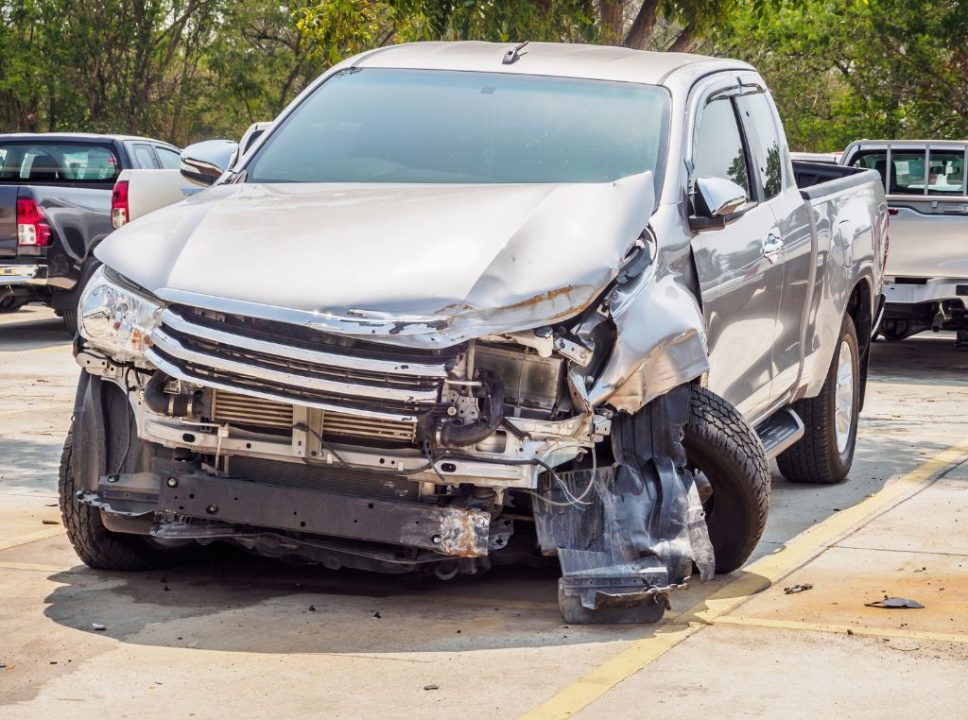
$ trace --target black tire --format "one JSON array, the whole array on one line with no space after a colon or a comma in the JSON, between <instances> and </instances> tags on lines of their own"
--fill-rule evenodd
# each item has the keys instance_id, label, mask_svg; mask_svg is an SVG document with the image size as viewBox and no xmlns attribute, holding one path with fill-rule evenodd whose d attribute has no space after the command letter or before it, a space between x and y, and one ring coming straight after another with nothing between
<instances>
[{"instance_id":1,"label":"black tire","mask_svg":"<svg viewBox=\"0 0 968 720\"><path fill-rule=\"evenodd\" d=\"M68 538L81 560L87 565L95 569L124 571L141 570L171 564L162 551L150 547L141 536L109 532L103 525L99 510L78 501L76 495L81 486L76 481L72 467L73 428L70 428L66 437L59 470L59 499L62 521L67 531Z\"/></svg>"},{"instance_id":2,"label":"black tire","mask_svg":"<svg viewBox=\"0 0 968 720\"><path fill-rule=\"evenodd\" d=\"M76 309L62 311L61 316L66 328L72 336L76 335L78 327L77 313Z\"/></svg>"},{"instance_id":3,"label":"black tire","mask_svg":"<svg viewBox=\"0 0 968 720\"><path fill-rule=\"evenodd\" d=\"M704 502L707 526L715 554L716 573L732 572L742 566L751 554L762 536L767 520L771 482L770 470L762 443L756 433L733 406L705 388L692 386L689 419L684 429L683 443L690 467L701 472L708 479L712 492Z\"/></svg>"},{"instance_id":4,"label":"black tire","mask_svg":"<svg viewBox=\"0 0 968 720\"><path fill-rule=\"evenodd\" d=\"M18 311L27 301L19 298L13 294L9 294L0 298L0 313L12 313Z\"/></svg>"},{"instance_id":5,"label":"black tire","mask_svg":"<svg viewBox=\"0 0 968 720\"><path fill-rule=\"evenodd\" d=\"M804 437L777 457L777 464L784 477L793 482L801 483L834 484L844 481L852 465L855 450L858 424L860 392L859 344L853 320L848 315L844 320L833 359L819 396L798 401L794 407L804 422L806 430ZM838 446L836 421L837 401L837 373L844 342L851 347L853 397L847 441L842 451Z\"/></svg>"}]
</instances>

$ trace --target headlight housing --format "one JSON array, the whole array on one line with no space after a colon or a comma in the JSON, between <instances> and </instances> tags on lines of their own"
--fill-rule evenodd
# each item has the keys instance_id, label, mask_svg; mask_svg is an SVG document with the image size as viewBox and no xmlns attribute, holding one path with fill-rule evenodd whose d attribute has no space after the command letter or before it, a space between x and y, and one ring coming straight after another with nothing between
<instances>
[{"instance_id":1,"label":"headlight housing","mask_svg":"<svg viewBox=\"0 0 968 720\"><path fill-rule=\"evenodd\" d=\"M118 359L127 360L141 358L150 343L149 334L159 325L162 306L160 302L109 277L107 270L102 265L91 277L80 297L78 308L78 323L80 334L93 346L109 353Z\"/></svg>"}]
</instances>

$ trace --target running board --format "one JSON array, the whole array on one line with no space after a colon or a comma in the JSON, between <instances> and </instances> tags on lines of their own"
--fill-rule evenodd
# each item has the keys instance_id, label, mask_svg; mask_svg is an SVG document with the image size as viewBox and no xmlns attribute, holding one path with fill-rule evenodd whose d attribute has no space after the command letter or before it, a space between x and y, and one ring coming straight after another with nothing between
<instances>
[{"instance_id":1,"label":"running board","mask_svg":"<svg viewBox=\"0 0 968 720\"><path fill-rule=\"evenodd\" d=\"M790 408L784 408L770 417L758 426L756 430L764 446L768 458L774 458L802 438L805 433L805 427L803 422L796 412Z\"/></svg>"}]
</instances>

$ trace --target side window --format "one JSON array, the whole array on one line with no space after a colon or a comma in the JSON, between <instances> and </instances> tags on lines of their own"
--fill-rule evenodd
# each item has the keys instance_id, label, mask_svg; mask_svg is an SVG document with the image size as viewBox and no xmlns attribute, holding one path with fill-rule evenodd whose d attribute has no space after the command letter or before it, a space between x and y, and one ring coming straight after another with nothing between
<instances>
[{"instance_id":1,"label":"side window","mask_svg":"<svg viewBox=\"0 0 968 720\"><path fill-rule=\"evenodd\" d=\"M948 151L934 151L930 152L928 195L966 195L964 168L965 154Z\"/></svg>"},{"instance_id":2,"label":"side window","mask_svg":"<svg viewBox=\"0 0 968 720\"><path fill-rule=\"evenodd\" d=\"M178 169L180 166L180 154L177 152L169 148L161 146L155 146L156 153L161 163L162 168L167 169Z\"/></svg>"},{"instance_id":3,"label":"side window","mask_svg":"<svg viewBox=\"0 0 968 720\"><path fill-rule=\"evenodd\" d=\"M721 98L708 103L703 110L699 120L699 125L695 140L694 157L695 178L708 177L717 177L731 180L745 189L749 199L750 188L747 159L732 102L729 98Z\"/></svg>"},{"instance_id":4,"label":"side window","mask_svg":"<svg viewBox=\"0 0 968 720\"><path fill-rule=\"evenodd\" d=\"M158 168L158 166L150 146L145 144L136 144L132 146L135 164L136 168L149 169Z\"/></svg>"},{"instance_id":5,"label":"side window","mask_svg":"<svg viewBox=\"0 0 968 720\"><path fill-rule=\"evenodd\" d=\"M773 198L781 192L783 185L783 168L785 160L779 134L773 112L766 94L761 92L737 97L737 103L753 157L756 172L766 200Z\"/></svg>"}]
</instances>

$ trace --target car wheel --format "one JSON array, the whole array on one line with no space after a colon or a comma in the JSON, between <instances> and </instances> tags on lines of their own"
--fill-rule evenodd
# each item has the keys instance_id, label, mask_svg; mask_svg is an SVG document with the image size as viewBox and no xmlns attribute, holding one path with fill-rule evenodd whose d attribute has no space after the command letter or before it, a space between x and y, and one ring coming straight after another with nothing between
<instances>
[{"instance_id":1,"label":"car wheel","mask_svg":"<svg viewBox=\"0 0 968 720\"><path fill-rule=\"evenodd\" d=\"M21 299L16 295L11 293L4 295L0 295L0 313L12 313L17 311L27 302Z\"/></svg>"},{"instance_id":2,"label":"car wheel","mask_svg":"<svg viewBox=\"0 0 968 720\"><path fill-rule=\"evenodd\" d=\"M144 538L136 535L111 532L104 527L99 510L78 500L77 493L83 486L77 480L72 462L73 454L73 427L70 428L65 441L59 471L59 499L62 521L66 529L68 538L81 560L87 565L95 569L128 571L146 569L171 564L172 557L157 549L150 547Z\"/></svg>"},{"instance_id":3,"label":"car wheel","mask_svg":"<svg viewBox=\"0 0 968 720\"><path fill-rule=\"evenodd\" d=\"M771 482L769 467L763 446L756 433L732 405L705 388L693 385L689 419L684 429L683 443L689 466L697 475L697 484L701 489L708 531L714 551L717 573L731 572L742 566L752 553L762 535L767 519Z\"/></svg>"},{"instance_id":4,"label":"car wheel","mask_svg":"<svg viewBox=\"0 0 968 720\"><path fill-rule=\"evenodd\" d=\"M853 320L848 316L844 320L836 350L824 384L818 397L797 401L795 409L805 423L805 434L799 441L778 456L777 463L782 474L791 482L830 484L839 483L845 479L852 465L855 450L861 392L860 381L860 355L857 335Z\"/></svg>"}]
</instances>

